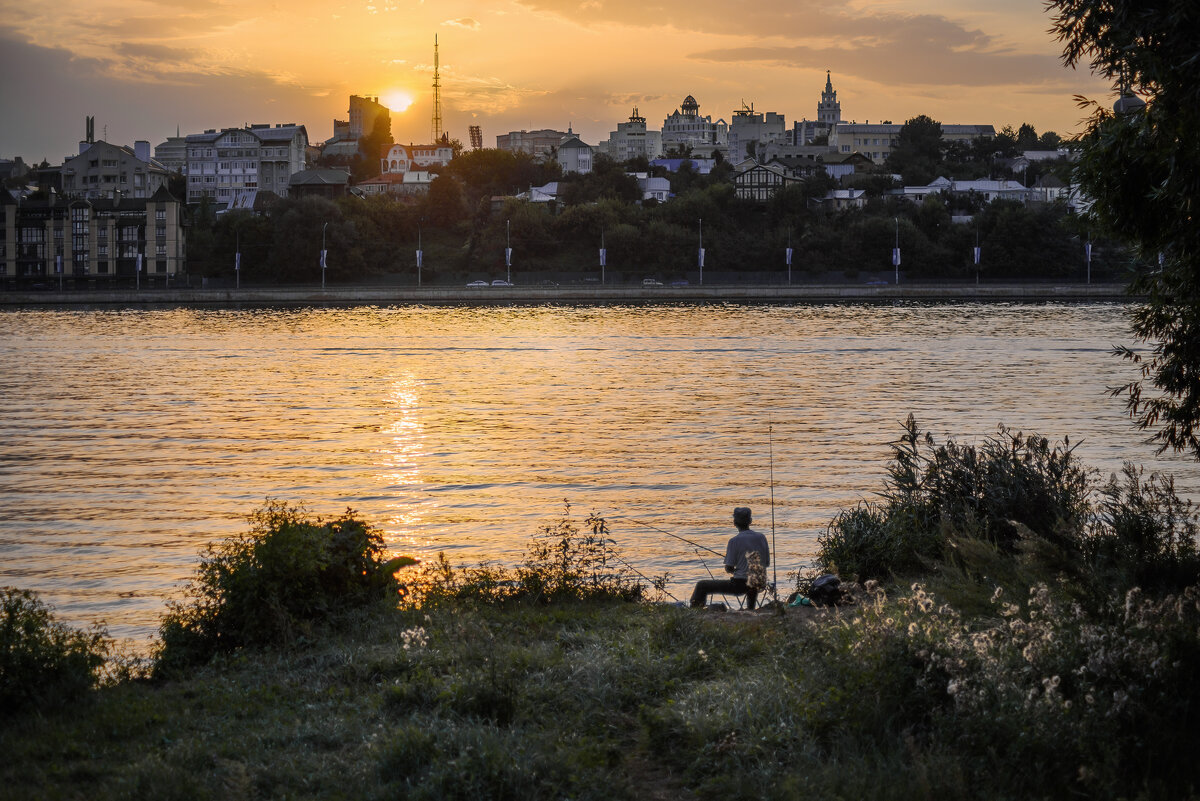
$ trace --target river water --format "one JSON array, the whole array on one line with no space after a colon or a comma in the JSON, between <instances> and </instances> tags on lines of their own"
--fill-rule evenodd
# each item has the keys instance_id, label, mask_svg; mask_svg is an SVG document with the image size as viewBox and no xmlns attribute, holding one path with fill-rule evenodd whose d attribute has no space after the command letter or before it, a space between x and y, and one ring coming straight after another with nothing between
<instances>
[{"instance_id":1,"label":"river water","mask_svg":"<svg viewBox=\"0 0 1200 801\"><path fill-rule=\"evenodd\" d=\"M936 436L977 442L1001 425L1078 443L1082 460L1108 474L1127 460L1175 473L1182 491L1195 498L1200 469L1183 457L1157 458L1105 389L1132 378L1131 368L1108 353L1114 343L1129 343L1123 305L951 304L741 306L721 304L595 307L14 310L0 312L0 584L35 589L70 623L105 620L114 636L145 642L205 544L246 528L245 516L269 497L298 502L326 517L352 507L383 530L392 550L428 557L443 550L453 562L516 562L534 531L560 517L566 500L578 519L592 510L606 517L627 559L646 574L670 573L670 591L681 599L705 569L696 552L663 531L723 548L733 505L753 506L757 528L770 532L773 505L779 579L809 560L832 514L878 490L891 443L909 412Z\"/></svg>"}]
</instances>

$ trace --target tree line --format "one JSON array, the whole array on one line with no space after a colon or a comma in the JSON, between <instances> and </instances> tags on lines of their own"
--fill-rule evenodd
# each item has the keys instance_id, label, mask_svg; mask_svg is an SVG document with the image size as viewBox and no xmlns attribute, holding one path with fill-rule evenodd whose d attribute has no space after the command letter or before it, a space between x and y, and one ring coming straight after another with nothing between
<instances>
[{"instance_id":1,"label":"tree line","mask_svg":"<svg viewBox=\"0 0 1200 801\"><path fill-rule=\"evenodd\" d=\"M918 204L885 195L899 174L905 183L926 183L941 174L954 179L1012 176L1002 159L1029 144L1058 145L1055 133L1038 136L1031 125L1003 129L996 138L969 143L942 143L938 122L922 115L905 123L887 168L847 177L845 185L866 189L865 208L836 211L820 200L837 184L823 172L784 187L765 203L736 197L733 165L719 158L710 173L701 174L687 161L673 174L640 158L621 164L599 153L589 174L564 174L555 162L495 149L468 150L439 171L425 195L417 198L367 197L279 199L262 214L234 210L219 215L208 202L192 208L188 269L194 274L232 279L236 253L240 253L241 280L287 283L321 280L320 251L325 248L328 280L417 282L417 243L423 251L422 284L506 277L505 248L512 247L514 282L598 278L600 246L607 252L606 280L694 279L698 270L697 250L704 245L707 280L783 281L787 275L786 250L792 248L792 280L851 280L892 269L891 250L899 240L903 272L911 279L1083 279L1087 270L1085 243L1092 241L1091 279L1121 276L1130 265L1127 253L1059 204L1027 204L933 195ZM674 198L664 203L644 199L633 172L668 178ZM536 204L514 196L557 180L557 200ZM953 218L972 215L966 224Z\"/></svg>"}]
</instances>

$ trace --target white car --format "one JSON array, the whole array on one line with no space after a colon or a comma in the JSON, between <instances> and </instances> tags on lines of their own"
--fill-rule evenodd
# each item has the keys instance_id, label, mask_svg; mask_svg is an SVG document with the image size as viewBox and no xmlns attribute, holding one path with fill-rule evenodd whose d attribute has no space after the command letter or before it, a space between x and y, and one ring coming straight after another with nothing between
<instances>
[{"instance_id":1,"label":"white car","mask_svg":"<svg viewBox=\"0 0 1200 801\"><path fill-rule=\"evenodd\" d=\"M644 278L642 284L643 286L648 287L653 287L662 286L661 282L653 278Z\"/></svg>"},{"instance_id":2,"label":"white car","mask_svg":"<svg viewBox=\"0 0 1200 801\"><path fill-rule=\"evenodd\" d=\"M514 285L506 280L501 279L497 279L492 281L491 286L496 287L510 287Z\"/></svg>"},{"instance_id":3,"label":"white car","mask_svg":"<svg viewBox=\"0 0 1200 801\"><path fill-rule=\"evenodd\" d=\"M487 281L478 280L469 283L466 285L468 288L481 287L487 287L488 285Z\"/></svg>"}]
</instances>

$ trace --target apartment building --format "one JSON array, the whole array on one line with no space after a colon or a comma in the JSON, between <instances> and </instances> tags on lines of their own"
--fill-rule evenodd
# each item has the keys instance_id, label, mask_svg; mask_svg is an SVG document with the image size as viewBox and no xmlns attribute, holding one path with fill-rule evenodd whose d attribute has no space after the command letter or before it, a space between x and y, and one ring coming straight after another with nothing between
<instances>
[{"instance_id":1,"label":"apartment building","mask_svg":"<svg viewBox=\"0 0 1200 801\"><path fill-rule=\"evenodd\" d=\"M610 133L610 137L599 145L600 150L617 162L624 162L633 158L644 157L649 160L657 158L662 155L662 132L655 130L648 130L646 118L639 114L639 110L635 106L627 122L617 123L617 130Z\"/></svg>"},{"instance_id":2,"label":"apartment building","mask_svg":"<svg viewBox=\"0 0 1200 801\"><path fill-rule=\"evenodd\" d=\"M207 197L219 203L229 203L246 190L271 191L282 197L287 197L290 176L305 169L308 138L305 125L286 124L256 124L243 128L210 129L203 133L187 135L187 202L193 203Z\"/></svg>"},{"instance_id":3,"label":"apartment building","mask_svg":"<svg viewBox=\"0 0 1200 801\"><path fill-rule=\"evenodd\" d=\"M843 123L832 127L829 137L829 145L839 154L860 153L878 164L884 164L895 145L902 125L890 123L874 124ZM947 142L958 141L972 141L979 138L994 138L996 133L993 125L942 124L942 140Z\"/></svg>"},{"instance_id":4,"label":"apartment building","mask_svg":"<svg viewBox=\"0 0 1200 801\"><path fill-rule=\"evenodd\" d=\"M169 172L150 156L149 141L136 141L133 148L101 141L91 142L80 142L80 153L66 160L61 169L61 188L66 197L88 199L111 198L117 195L126 198L148 199L169 181Z\"/></svg>"},{"instance_id":5,"label":"apartment building","mask_svg":"<svg viewBox=\"0 0 1200 801\"><path fill-rule=\"evenodd\" d=\"M735 163L749 156L756 155L759 148L771 144L783 144L786 140L786 128L784 116L775 112L755 113L752 103L748 106L743 102L742 107L734 112L727 134L728 158ZM753 142L754 154L749 151Z\"/></svg>"},{"instance_id":6,"label":"apartment building","mask_svg":"<svg viewBox=\"0 0 1200 801\"><path fill-rule=\"evenodd\" d=\"M546 158L568 134L550 129L541 129L531 131L512 131L506 134L497 135L497 149L513 152L524 152L539 158Z\"/></svg>"},{"instance_id":7,"label":"apartment building","mask_svg":"<svg viewBox=\"0 0 1200 801\"><path fill-rule=\"evenodd\" d=\"M48 280L112 282L122 279L168 280L183 274L186 268L185 229L183 223L183 204L162 186L149 198L112 197L91 199L51 197L47 200L17 202L9 192L0 189L0 279L18 284Z\"/></svg>"}]
</instances>

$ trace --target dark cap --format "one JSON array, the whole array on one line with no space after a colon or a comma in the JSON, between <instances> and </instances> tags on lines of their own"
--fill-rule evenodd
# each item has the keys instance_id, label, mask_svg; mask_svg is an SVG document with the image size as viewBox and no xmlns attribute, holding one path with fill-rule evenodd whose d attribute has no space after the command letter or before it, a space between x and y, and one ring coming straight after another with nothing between
<instances>
[{"instance_id":1,"label":"dark cap","mask_svg":"<svg viewBox=\"0 0 1200 801\"><path fill-rule=\"evenodd\" d=\"M735 525L742 527L747 527L751 524L752 516L750 507L736 507L733 511L733 518Z\"/></svg>"}]
</instances>

